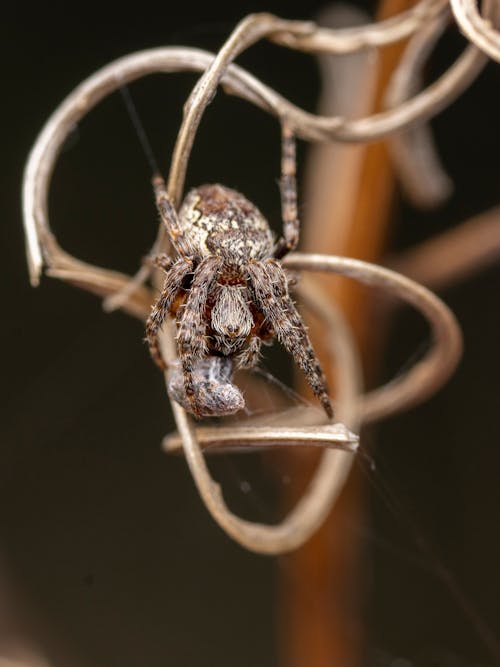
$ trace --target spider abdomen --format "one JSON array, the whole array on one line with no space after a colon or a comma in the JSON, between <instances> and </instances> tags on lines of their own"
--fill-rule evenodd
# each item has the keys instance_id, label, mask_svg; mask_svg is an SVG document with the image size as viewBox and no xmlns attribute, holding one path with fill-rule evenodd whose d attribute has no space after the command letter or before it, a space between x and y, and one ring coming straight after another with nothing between
<instances>
[{"instance_id":1,"label":"spider abdomen","mask_svg":"<svg viewBox=\"0 0 500 667\"><path fill-rule=\"evenodd\" d=\"M259 210L241 194L227 187L215 184L201 186L190 191L186 197L179 212L179 223L187 241L192 248L194 254L204 257L211 255L223 256L229 264L237 265L251 259L262 259L272 254L274 243L273 235L266 220Z\"/></svg>"}]
</instances>

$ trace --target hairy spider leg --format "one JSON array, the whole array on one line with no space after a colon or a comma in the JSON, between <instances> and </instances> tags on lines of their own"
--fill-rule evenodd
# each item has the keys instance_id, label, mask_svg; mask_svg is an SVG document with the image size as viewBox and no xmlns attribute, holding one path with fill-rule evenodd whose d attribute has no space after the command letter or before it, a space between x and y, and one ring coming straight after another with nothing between
<instances>
[{"instance_id":1,"label":"hairy spider leg","mask_svg":"<svg viewBox=\"0 0 500 667\"><path fill-rule=\"evenodd\" d=\"M166 228L167 233L174 249L181 255L188 257L193 255L193 249L186 239L184 233L181 228L176 210L167 192L164 179L161 175L156 174L152 180L157 209Z\"/></svg>"},{"instance_id":2,"label":"hairy spider leg","mask_svg":"<svg viewBox=\"0 0 500 667\"><path fill-rule=\"evenodd\" d=\"M283 229L283 236L277 241L273 254L275 258L279 259L296 248L299 240L299 224L297 205L296 162L296 151L295 136L290 128L285 121L282 125L282 148L281 171L280 186Z\"/></svg>"},{"instance_id":3,"label":"hairy spider leg","mask_svg":"<svg viewBox=\"0 0 500 667\"><path fill-rule=\"evenodd\" d=\"M243 369L248 369L252 368L258 364L260 358L262 342L257 336L253 336L248 343L246 348L239 353L236 358L238 368Z\"/></svg>"},{"instance_id":4,"label":"hairy spider leg","mask_svg":"<svg viewBox=\"0 0 500 667\"><path fill-rule=\"evenodd\" d=\"M158 335L161 328L180 289L185 278L193 269L194 263L192 258L179 258L166 271L166 276L163 289L158 300L153 306L149 317L146 324L146 339L148 343L151 356L157 365L163 370L167 367L164 360L159 346ZM163 255L158 258L161 263L166 256ZM168 266L165 262L163 266Z\"/></svg>"},{"instance_id":5,"label":"hairy spider leg","mask_svg":"<svg viewBox=\"0 0 500 667\"><path fill-rule=\"evenodd\" d=\"M168 254L162 253L158 255L151 258L150 263L155 266L161 269L165 272L168 272L172 266L174 262L172 258Z\"/></svg>"},{"instance_id":6,"label":"hairy spider leg","mask_svg":"<svg viewBox=\"0 0 500 667\"><path fill-rule=\"evenodd\" d=\"M294 359L305 375L314 393L320 401L330 420L333 416L333 409L329 398L327 382L298 311L289 295L286 274L276 260L268 260L264 262L249 262L248 271L256 302L263 314L271 324L279 341Z\"/></svg>"},{"instance_id":7,"label":"hairy spider leg","mask_svg":"<svg viewBox=\"0 0 500 667\"><path fill-rule=\"evenodd\" d=\"M207 322L205 313L208 296L213 289L218 277L218 272L223 262L223 258L216 256L208 256L199 263L194 272L193 279L187 298L184 304L177 334L177 349L182 368L184 379L184 384L186 396L192 406L193 415L201 416L202 412L197 405L195 386L193 380L193 373L196 362L208 355L208 347L206 339Z\"/></svg>"}]
</instances>

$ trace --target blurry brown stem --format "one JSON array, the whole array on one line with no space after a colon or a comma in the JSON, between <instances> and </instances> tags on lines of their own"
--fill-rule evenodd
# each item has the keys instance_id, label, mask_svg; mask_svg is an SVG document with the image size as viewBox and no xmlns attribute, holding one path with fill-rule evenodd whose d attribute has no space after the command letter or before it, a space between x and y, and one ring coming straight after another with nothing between
<instances>
[{"instance_id":1,"label":"blurry brown stem","mask_svg":"<svg viewBox=\"0 0 500 667\"><path fill-rule=\"evenodd\" d=\"M389 267L433 289L440 290L464 280L500 259L500 207L496 207L455 227L389 259L387 263Z\"/></svg>"}]
</instances>

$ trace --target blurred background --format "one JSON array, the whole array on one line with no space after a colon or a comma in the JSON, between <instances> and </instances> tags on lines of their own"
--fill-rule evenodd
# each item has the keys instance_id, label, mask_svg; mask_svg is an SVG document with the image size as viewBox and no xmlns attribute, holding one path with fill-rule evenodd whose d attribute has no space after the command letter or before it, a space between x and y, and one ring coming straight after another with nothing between
<instances>
[{"instance_id":1,"label":"blurred background","mask_svg":"<svg viewBox=\"0 0 500 667\"><path fill-rule=\"evenodd\" d=\"M8 7L1 26L4 69L2 189L3 302L0 446L0 656L35 651L55 667L105 667L235 665L240 667L302 664L327 665L483 667L498 664L500 538L498 530L500 439L499 395L500 265L494 265L441 293L462 323L466 356L454 378L429 402L367 430L355 472L356 503L343 502L334 528L356 553L355 584L336 606L340 617L354 620L352 633L325 624L324 632L346 642L345 661L318 662L311 647L310 662L295 662L289 657L284 588L301 584L303 625L335 594L325 588L321 601L313 574L339 566L324 553L303 572L293 562L254 555L237 546L215 525L199 499L183 459L161 453L161 438L174 427L161 376L149 360L141 324L120 313L105 316L96 297L45 277L37 291L28 286L20 205L21 172L29 150L48 115L82 79L114 58L142 48L173 44L217 50L238 19L250 11L267 10L287 18L312 19L324 3L275 2L261 3L146 4L132 7L118 4ZM50 199L51 224L63 247L83 259L132 273L149 249L157 229L148 166L119 94L105 101L74 130L57 164ZM395 254L498 204L500 135L498 131L500 68L491 63L464 96L432 122L439 151L456 190L447 204L425 213L410 207L397 187L391 195L388 251ZM217 181L242 190L279 229L279 128L274 120L244 102L219 93L204 118L190 164L187 186ZM213 466L232 506L250 518L273 522L280 514L280 500L294 480L280 472L280 459L219 457ZM129 87L160 164L166 174L184 102L198 75L151 76ZM237 61L302 107L315 110L321 85L315 58L259 43ZM402 371L428 344L426 329L414 314L402 310L392 324L376 376L378 382ZM454 28L440 44L425 75L431 80L452 62L465 44ZM281 378L292 382L291 360L274 347L264 363ZM308 147L300 144L299 176L304 173ZM359 1L357 6L375 17L375 3ZM306 220L312 203L301 196L301 217Z\"/></svg>"}]
</instances>

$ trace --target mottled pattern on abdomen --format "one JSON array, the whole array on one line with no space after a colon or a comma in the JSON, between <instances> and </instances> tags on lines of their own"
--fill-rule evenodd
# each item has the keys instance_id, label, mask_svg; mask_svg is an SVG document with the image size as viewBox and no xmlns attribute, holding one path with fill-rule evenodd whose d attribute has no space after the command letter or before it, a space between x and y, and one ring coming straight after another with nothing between
<instances>
[{"instance_id":1,"label":"mottled pattern on abdomen","mask_svg":"<svg viewBox=\"0 0 500 667\"><path fill-rule=\"evenodd\" d=\"M274 241L272 233L266 220L256 207L238 192L220 185L204 185L189 192L179 212L179 222L186 239L198 255L202 256L215 255L224 256L231 263L252 259L262 259L269 256L272 252Z\"/></svg>"}]
</instances>

